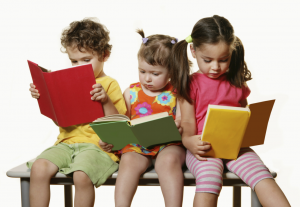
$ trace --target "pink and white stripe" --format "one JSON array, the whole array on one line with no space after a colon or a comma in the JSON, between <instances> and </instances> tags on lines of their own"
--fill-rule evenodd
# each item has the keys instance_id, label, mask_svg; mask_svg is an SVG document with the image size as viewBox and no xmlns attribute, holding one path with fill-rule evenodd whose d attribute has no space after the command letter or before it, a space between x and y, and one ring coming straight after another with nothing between
<instances>
[{"instance_id":1,"label":"pink and white stripe","mask_svg":"<svg viewBox=\"0 0 300 207\"><path fill-rule=\"evenodd\" d=\"M193 156L191 152L187 150L186 162L187 166L196 179L196 192L204 192L218 194L220 193L222 186L222 182L223 164L221 159L212 158L208 158L208 160L206 161L200 161Z\"/></svg>"},{"instance_id":2,"label":"pink and white stripe","mask_svg":"<svg viewBox=\"0 0 300 207\"><path fill-rule=\"evenodd\" d=\"M259 157L252 149L248 148L242 148L240 152L238 157L237 160L232 160L225 162L228 169L230 171L234 173L238 176L248 185L254 190L256 184L260 181L264 179L269 178L273 179L273 178L268 169L263 163Z\"/></svg>"},{"instance_id":3,"label":"pink and white stripe","mask_svg":"<svg viewBox=\"0 0 300 207\"><path fill-rule=\"evenodd\" d=\"M248 185L254 190L255 185L260 181L267 178L273 178L269 171L263 163L258 156L252 149L248 148L243 148L240 152L237 160L224 160L216 158L207 158L207 161L200 161L193 156L191 152L187 149L186 164L187 166L196 179L196 192L202 192L213 193L219 195L222 187L222 175L225 163L229 171L233 172L238 176Z\"/></svg>"}]
</instances>

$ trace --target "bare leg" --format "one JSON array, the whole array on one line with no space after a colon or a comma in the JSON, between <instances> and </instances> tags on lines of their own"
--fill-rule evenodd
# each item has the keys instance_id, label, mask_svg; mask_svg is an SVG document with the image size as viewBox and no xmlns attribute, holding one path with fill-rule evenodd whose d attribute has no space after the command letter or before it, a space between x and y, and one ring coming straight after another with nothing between
<instances>
[{"instance_id":1,"label":"bare leg","mask_svg":"<svg viewBox=\"0 0 300 207\"><path fill-rule=\"evenodd\" d=\"M194 198L194 202L193 207L216 207L217 205L218 195L210 193L196 193Z\"/></svg>"},{"instance_id":2,"label":"bare leg","mask_svg":"<svg viewBox=\"0 0 300 207\"><path fill-rule=\"evenodd\" d=\"M75 171L73 175L73 179L75 187L75 200L74 205L75 203L75 207L93 207L94 205L95 199L95 195L94 186L87 174L82 171Z\"/></svg>"},{"instance_id":3,"label":"bare leg","mask_svg":"<svg viewBox=\"0 0 300 207\"><path fill-rule=\"evenodd\" d=\"M159 153L156 160L155 167L156 172L157 172L161 188L164 198L166 207L182 207L183 191L183 177L182 166L185 160L185 151L182 147L178 146L168 146Z\"/></svg>"},{"instance_id":4,"label":"bare leg","mask_svg":"<svg viewBox=\"0 0 300 207\"><path fill-rule=\"evenodd\" d=\"M290 207L290 205L287 199L284 194L279 187L276 182L272 179L264 179L257 183L254 189L257 195L262 206L267 207Z\"/></svg>"},{"instance_id":5,"label":"bare leg","mask_svg":"<svg viewBox=\"0 0 300 207\"><path fill-rule=\"evenodd\" d=\"M137 188L139 179L142 173L144 173L148 167L150 163L150 158L146 156L133 152L129 152L122 155L119 167L118 176L116 181L115 192L115 203L116 207L129 207L131 204L132 200Z\"/></svg>"},{"instance_id":6,"label":"bare leg","mask_svg":"<svg viewBox=\"0 0 300 207\"><path fill-rule=\"evenodd\" d=\"M32 169L31 167L30 184L30 206L33 207L45 207L49 206L50 198L50 183L51 177L52 177L57 173L58 169L56 165L49 161L45 159L37 159L33 164Z\"/></svg>"}]
</instances>

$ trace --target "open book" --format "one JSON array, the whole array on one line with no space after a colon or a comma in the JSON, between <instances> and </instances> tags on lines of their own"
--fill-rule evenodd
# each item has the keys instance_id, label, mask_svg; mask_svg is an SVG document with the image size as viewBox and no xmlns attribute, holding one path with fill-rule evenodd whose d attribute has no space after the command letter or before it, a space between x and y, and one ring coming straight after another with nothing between
<instances>
[{"instance_id":1,"label":"open book","mask_svg":"<svg viewBox=\"0 0 300 207\"><path fill-rule=\"evenodd\" d=\"M94 120L99 117L103 117L103 110L100 102L91 100L90 92L93 88L91 87L96 84L92 66L91 64L72 67L71 68L50 72L34 63L28 60L28 63L33 81L33 83L39 91L40 97L38 100L39 107L42 114L52 119L61 127L67 127L73 125L92 122Z\"/></svg>"},{"instance_id":2,"label":"open book","mask_svg":"<svg viewBox=\"0 0 300 207\"><path fill-rule=\"evenodd\" d=\"M104 142L111 144L114 146L111 150L120 150L128 144L133 143L141 145L144 147L149 148L156 145L165 144L175 142L181 142L181 136L176 126L172 116L169 116L167 112L159 113L132 120L130 120L127 116L118 114L114 115L107 116L96 120L92 123L90 125L100 138Z\"/></svg>"},{"instance_id":3,"label":"open book","mask_svg":"<svg viewBox=\"0 0 300 207\"><path fill-rule=\"evenodd\" d=\"M207 153L204 156L228 159L236 159L241 147L248 147L263 144L264 142L266 132L269 119L275 100L271 100L269 101L261 102L249 105L249 108L221 106L219 105L209 105L208 108L205 122L203 127L202 140L211 143L212 149Z\"/></svg>"}]
</instances>

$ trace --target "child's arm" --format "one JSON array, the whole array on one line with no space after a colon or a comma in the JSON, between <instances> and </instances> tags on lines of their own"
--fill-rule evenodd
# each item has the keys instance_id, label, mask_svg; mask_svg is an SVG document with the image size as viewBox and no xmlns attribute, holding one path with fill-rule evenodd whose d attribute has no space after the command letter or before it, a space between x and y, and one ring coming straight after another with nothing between
<instances>
[{"instance_id":1,"label":"child's arm","mask_svg":"<svg viewBox=\"0 0 300 207\"><path fill-rule=\"evenodd\" d=\"M181 119L181 113L179 101L177 100L176 106L176 110L175 123L177 127L180 134L182 134Z\"/></svg>"},{"instance_id":2,"label":"child's arm","mask_svg":"<svg viewBox=\"0 0 300 207\"><path fill-rule=\"evenodd\" d=\"M127 109L127 111L125 115L129 117L131 119L130 113L131 115L131 110L130 95L130 88L127 88L124 92L123 94Z\"/></svg>"},{"instance_id":3,"label":"child's arm","mask_svg":"<svg viewBox=\"0 0 300 207\"><path fill-rule=\"evenodd\" d=\"M100 83L96 83L98 84L94 84L93 87L94 89L89 93L93 96L92 97L91 99L95 101L101 101L103 107L104 115L106 116L108 115L119 114L118 111L114 105L104 89Z\"/></svg>"},{"instance_id":4,"label":"child's arm","mask_svg":"<svg viewBox=\"0 0 300 207\"><path fill-rule=\"evenodd\" d=\"M179 102L180 102L181 114L181 127L183 128L182 139L183 145L199 160L206 161L207 159L200 156L204 154L211 148L210 143L202 141L201 140L201 135L196 135L196 123L194 105L187 102L186 100L180 99Z\"/></svg>"}]
</instances>

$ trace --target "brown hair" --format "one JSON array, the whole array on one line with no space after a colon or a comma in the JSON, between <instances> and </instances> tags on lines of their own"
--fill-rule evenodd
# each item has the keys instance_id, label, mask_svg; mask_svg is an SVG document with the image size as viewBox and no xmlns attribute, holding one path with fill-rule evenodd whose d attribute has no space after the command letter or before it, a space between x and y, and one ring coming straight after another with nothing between
<instances>
[{"instance_id":1,"label":"brown hair","mask_svg":"<svg viewBox=\"0 0 300 207\"><path fill-rule=\"evenodd\" d=\"M177 40L176 38L165 35L155 34L157 35L153 35L146 37L148 38L147 42L141 44L141 46L138 52L138 58L140 58L146 62L150 65L154 65L152 66L159 65L165 67L170 71L170 59L171 51L174 45L176 44ZM138 29L137 32L139 34L144 38L145 38L144 32L142 29Z\"/></svg>"},{"instance_id":2,"label":"brown hair","mask_svg":"<svg viewBox=\"0 0 300 207\"><path fill-rule=\"evenodd\" d=\"M244 48L242 43L240 39L234 35L234 30L232 26L226 18L216 15L212 17L204 18L199 20L195 25L193 29L191 34L193 46L195 50L204 44L216 44L222 41L231 46L233 50L229 67L229 70L226 74L227 80L233 85L237 87L241 88L245 82L252 79L251 74L247 67L246 63L244 60ZM189 95L190 89L191 75L190 77L192 63L188 60L187 51L187 47L188 43L184 40L182 40L175 45L172 51L172 58L171 65L172 69L171 78L171 83L177 92L178 96L185 99L190 103L192 103L192 100Z\"/></svg>"},{"instance_id":3,"label":"brown hair","mask_svg":"<svg viewBox=\"0 0 300 207\"><path fill-rule=\"evenodd\" d=\"M75 21L71 23L67 29L63 30L61 37L61 44L64 49L68 47L76 47L82 53L82 49L89 50L96 53L101 60L102 58L110 55L111 51L112 45L109 44L110 39L109 32L105 26L101 24L90 19L86 18L81 21ZM61 50L65 53L66 51Z\"/></svg>"}]
</instances>

